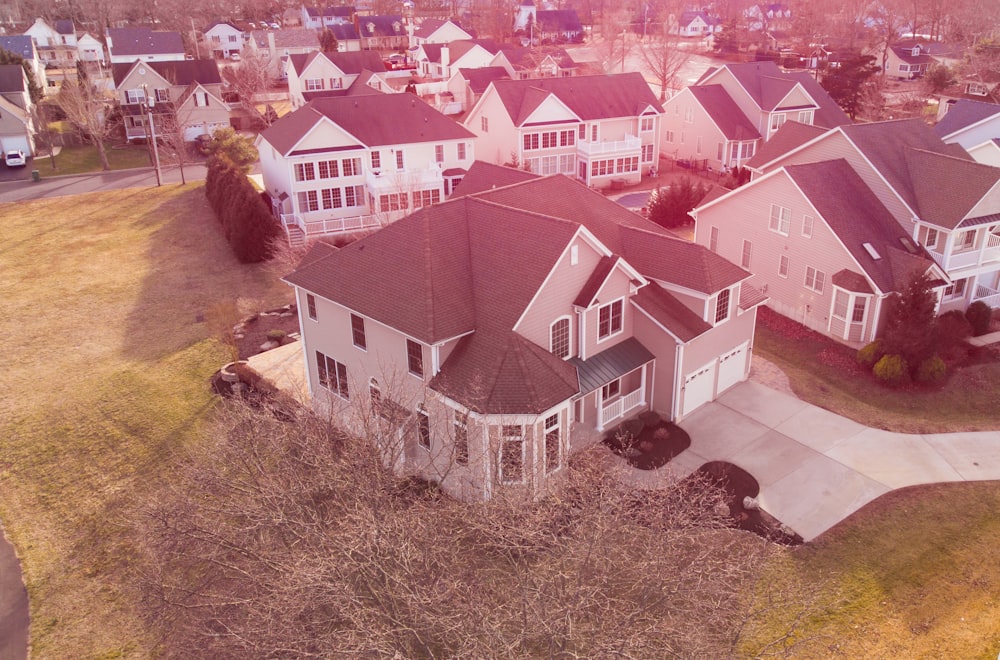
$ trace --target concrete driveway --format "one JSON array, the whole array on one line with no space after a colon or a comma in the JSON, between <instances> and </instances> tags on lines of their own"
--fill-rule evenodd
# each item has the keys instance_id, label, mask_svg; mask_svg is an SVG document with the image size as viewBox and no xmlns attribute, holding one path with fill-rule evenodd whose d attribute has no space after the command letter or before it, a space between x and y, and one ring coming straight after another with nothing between
<instances>
[{"instance_id":1,"label":"concrete driveway","mask_svg":"<svg viewBox=\"0 0 1000 660\"><path fill-rule=\"evenodd\" d=\"M890 490L926 483L1000 479L1000 432L929 434L904 434L872 429L750 380L731 388L716 401L704 406L679 424L691 435L692 446L670 463L675 473L687 474L709 461L727 461L744 469L756 478L760 486L760 507L810 541L869 502Z\"/></svg>"}]
</instances>

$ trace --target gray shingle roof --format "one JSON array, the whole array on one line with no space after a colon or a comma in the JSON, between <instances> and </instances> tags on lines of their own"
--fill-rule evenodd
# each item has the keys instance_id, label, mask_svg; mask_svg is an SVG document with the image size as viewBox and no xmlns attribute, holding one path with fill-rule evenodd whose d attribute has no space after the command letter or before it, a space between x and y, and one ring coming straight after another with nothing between
<instances>
[{"instance_id":1,"label":"gray shingle roof","mask_svg":"<svg viewBox=\"0 0 1000 660\"><path fill-rule=\"evenodd\" d=\"M492 83L515 125L520 125L551 94L561 101L582 120L587 121L600 119L636 116L649 107L662 112L659 102L640 73L633 72L624 74L584 76L522 80L499 80Z\"/></svg>"},{"instance_id":2,"label":"gray shingle roof","mask_svg":"<svg viewBox=\"0 0 1000 660\"><path fill-rule=\"evenodd\" d=\"M767 142L760 144L754 156L744 164L748 167L753 168L764 165L819 136L829 130L822 127L804 124L794 121L787 121L781 127Z\"/></svg>"},{"instance_id":3,"label":"gray shingle roof","mask_svg":"<svg viewBox=\"0 0 1000 660\"><path fill-rule=\"evenodd\" d=\"M478 95L483 93L488 88L489 84L496 80L510 79L506 69L500 66L491 66L473 69L460 68L459 71L462 76L467 82L471 91Z\"/></svg>"},{"instance_id":4,"label":"gray shingle roof","mask_svg":"<svg viewBox=\"0 0 1000 660\"><path fill-rule=\"evenodd\" d=\"M982 204L988 193L997 189L1000 182L1000 168L919 149L911 149L906 152L904 160L909 173L916 202L916 208L922 220L950 229L957 228L975 208L976 215L985 216L1000 213L1000 194L995 193Z\"/></svg>"},{"instance_id":5,"label":"gray shingle roof","mask_svg":"<svg viewBox=\"0 0 1000 660\"><path fill-rule=\"evenodd\" d=\"M746 140L757 139L761 137L755 126L748 119L721 85L701 85L687 88L723 133L728 140Z\"/></svg>"},{"instance_id":6,"label":"gray shingle roof","mask_svg":"<svg viewBox=\"0 0 1000 660\"><path fill-rule=\"evenodd\" d=\"M146 66L156 72L173 85L187 86L194 82L205 84L218 84L222 81L216 60L204 59L202 60L194 60L151 62L138 61L130 63L120 63L114 64L112 70L116 89L132 70L136 66Z\"/></svg>"},{"instance_id":7,"label":"gray shingle roof","mask_svg":"<svg viewBox=\"0 0 1000 660\"><path fill-rule=\"evenodd\" d=\"M936 134L943 139L959 131L988 118L1000 115L1000 105L996 104L964 99L960 99L951 107L947 113L934 128Z\"/></svg>"},{"instance_id":8,"label":"gray shingle roof","mask_svg":"<svg viewBox=\"0 0 1000 660\"><path fill-rule=\"evenodd\" d=\"M251 38L258 47L265 50L269 47L268 34L273 35L276 49L289 48L314 48L319 50L318 31L305 28L291 28L271 31L256 30L251 33Z\"/></svg>"},{"instance_id":9,"label":"gray shingle roof","mask_svg":"<svg viewBox=\"0 0 1000 660\"><path fill-rule=\"evenodd\" d=\"M640 289L632 299L633 303L654 319L683 342L687 342L709 330L711 326L682 303L678 299L654 282Z\"/></svg>"},{"instance_id":10,"label":"gray shingle roof","mask_svg":"<svg viewBox=\"0 0 1000 660\"><path fill-rule=\"evenodd\" d=\"M166 54L185 53L180 33L169 31L153 31L147 28L110 28L107 33L111 40L111 51L114 56L134 56L138 57L151 54Z\"/></svg>"},{"instance_id":11,"label":"gray shingle roof","mask_svg":"<svg viewBox=\"0 0 1000 660\"><path fill-rule=\"evenodd\" d=\"M346 74L359 74L365 70L376 72L385 72L385 65L377 51L366 51L326 53L315 51L310 53L289 55L289 60L297 73L301 74L307 66L317 59L324 58L336 66Z\"/></svg>"},{"instance_id":12,"label":"gray shingle roof","mask_svg":"<svg viewBox=\"0 0 1000 660\"><path fill-rule=\"evenodd\" d=\"M0 48L7 51L20 56L27 60L33 60L35 56L35 50L32 38L28 35L10 35L8 36L0 36Z\"/></svg>"},{"instance_id":13,"label":"gray shingle roof","mask_svg":"<svg viewBox=\"0 0 1000 660\"><path fill-rule=\"evenodd\" d=\"M452 193L453 198L465 195L471 195L537 178L540 176L524 170L522 170L476 160L472 164L464 177Z\"/></svg>"},{"instance_id":14,"label":"gray shingle roof","mask_svg":"<svg viewBox=\"0 0 1000 660\"><path fill-rule=\"evenodd\" d=\"M9 64L5 65L0 65L0 93L15 92L22 92L26 91L26 83L24 70L21 65L15 64Z\"/></svg>"}]
</instances>

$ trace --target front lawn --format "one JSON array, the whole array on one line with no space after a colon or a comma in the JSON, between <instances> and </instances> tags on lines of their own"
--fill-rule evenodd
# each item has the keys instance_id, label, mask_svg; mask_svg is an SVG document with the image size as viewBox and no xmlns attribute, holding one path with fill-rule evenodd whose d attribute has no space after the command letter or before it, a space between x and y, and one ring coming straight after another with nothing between
<instances>
[{"instance_id":1,"label":"front lawn","mask_svg":"<svg viewBox=\"0 0 1000 660\"><path fill-rule=\"evenodd\" d=\"M991 430L1000 430L1000 362L993 361L959 368L939 387L913 387L894 389L883 386L855 363L856 351L778 315L769 309L762 308L759 315L754 346L755 353L779 366L788 376L792 389L799 398L875 428L912 433L926 433Z\"/></svg>"},{"instance_id":2,"label":"front lawn","mask_svg":"<svg viewBox=\"0 0 1000 660\"><path fill-rule=\"evenodd\" d=\"M205 200L203 185L190 184L47 199L0 206L0 302L0 331L6 339L0 376L0 517L24 564L31 605L33 657L148 657L152 645L130 605L129 570L134 549L129 511L138 497L160 479L169 478L175 448L191 443L214 404L206 380L227 359L227 352L210 335L205 321L218 305L243 296L249 309L288 302L288 290L265 268L238 264Z\"/></svg>"},{"instance_id":3,"label":"front lawn","mask_svg":"<svg viewBox=\"0 0 1000 660\"><path fill-rule=\"evenodd\" d=\"M51 160L47 155L33 160L33 165L43 177L72 174L103 172L97 148L90 144L82 146L62 147L59 154L55 157L56 169L52 168ZM143 145L130 146L118 145L114 149L109 142L105 149L112 170L152 167L147 147Z\"/></svg>"}]
</instances>

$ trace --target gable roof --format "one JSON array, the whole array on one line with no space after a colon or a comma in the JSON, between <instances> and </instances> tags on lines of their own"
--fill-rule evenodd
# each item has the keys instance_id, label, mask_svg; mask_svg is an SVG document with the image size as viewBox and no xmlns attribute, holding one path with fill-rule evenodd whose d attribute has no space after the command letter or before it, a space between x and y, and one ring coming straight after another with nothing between
<instances>
[{"instance_id":1,"label":"gable roof","mask_svg":"<svg viewBox=\"0 0 1000 660\"><path fill-rule=\"evenodd\" d=\"M27 90L24 68L17 64L7 64L5 65L0 65L0 93L19 92L23 92Z\"/></svg>"},{"instance_id":2,"label":"gable roof","mask_svg":"<svg viewBox=\"0 0 1000 660\"><path fill-rule=\"evenodd\" d=\"M107 34L111 41L111 51L116 56L134 56L139 57L143 55L185 53L180 33L169 31L154 31L148 28L109 28Z\"/></svg>"},{"instance_id":3,"label":"gable roof","mask_svg":"<svg viewBox=\"0 0 1000 660\"><path fill-rule=\"evenodd\" d=\"M439 112L412 94L377 94L315 99L303 107L283 117L262 132L260 136L286 157L299 141L321 120L328 119L369 147L474 138L475 134Z\"/></svg>"},{"instance_id":4,"label":"gable roof","mask_svg":"<svg viewBox=\"0 0 1000 660\"><path fill-rule=\"evenodd\" d=\"M471 91L478 95L482 94L494 80L510 79L507 70L501 66L490 66L486 67L472 69L466 68L461 68L457 71L467 82Z\"/></svg>"},{"instance_id":5,"label":"gable roof","mask_svg":"<svg viewBox=\"0 0 1000 660\"><path fill-rule=\"evenodd\" d=\"M709 330L711 326L654 281L640 289L636 295L632 297L632 302L683 342L687 342Z\"/></svg>"},{"instance_id":6,"label":"gable roof","mask_svg":"<svg viewBox=\"0 0 1000 660\"><path fill-rule=\"evenodd\" d=\"M933 265L933 261L917 246L871 190L844 158L800 165L789 165L784 168L785 173L798 187L858 264L883 294L902 289L915 266L925 270ZM867 242L881 258L875 259L864 246Z\"/></svg>"},{"instance_id":7,"label":"gable roof","mask_svg":"<svg viewBox=\"0 0 1000 660\"><path fill-rule=\"evenodd\" d=\"M830 130L823 127L805 124L795 121L786 121L768 141L760 144L754 156L746 162L745 166L751 169L769 163Z\"/></svg>"},{"instance_id":8,"label":"gable roof","mask_svg":"<svg viewBox=\"0 0 1000 660\"><path fill-rule=\"evenodd\" d=\"M916 208L922 220L950 229L958 228L985 195L1000 183L1000 168L924 150L910 149L905 153L905 161L913 186ZM987 215L1000 214L1000 202L997 204Z\"/></svg>"},{"instance_id":9,"label":"gable roof","mask_svg":"<svg viewBox=\"0 0 1000 660\"><path fill-rule=\"evenodd\" d=\"M687 88L728 140L746 140L757 139L761 137L757 129L747 118L721 85L700 85Z\"/></svg>"},{"instance_id":10,"label":"gable roof","mask_svg":"<svg viewBox=\"0 0 1000 660\"><path fill-rule=\"evenodd\" d=\"M582 26L577 13L575 9L563 9L561 10L536 10L535 15L535 23L542 32L582 32Z\"/></svg>"},{"instance_id":11,"label":"gable roof","mask_svg":"<svg viewBox=\"0 0 1000 660\"><path fill-rule=\"evenodd\" d=\"M414 33L414 37L420 39L426 39L433 35L433 33L445 25L450 23L455 27L461 30L470 36L473 36L458 23L454 21L431 18L428 18L423 20Z\"/></svg>"},{"instance_id":12,"label":"gable roof","mask_svg":"<svg viewBox=\"0 0 1000 660\"><path fill-rule=\"evenodd\" d=\"M539 178L539 175L523 170L490 163L484 161L476 160L471 165L459 184L455 188L452 193L451 198L469 195L510 185L533 179Z\"/></svg>"},{"instance_id":13,"label":"gable roof","mask_svg":"<svg viewBox=\"0 0 1000 660\"><path fill-rule=\"evenodd\" d=\"M324 26L331 31L338 41L347 41L358 40L359 36L356 28L353 23L335 23L335 24Z\"/></svg>"},{"instance_id":14,"label":"gable roof","mask_svg":"<svg viewBox=\"0 0 1000 660\"><path fill-rule=\"evenodd\" d=\"M75 27L73 21L70 19L58 19L54 21L53 26L57 33L63 35L75 35Z\"/></svg>"},{"instance_id":15,"label":"gable roof","mask_svg":"<svg viewBox=\"0 0 1000 660\"><path fill-rule=\"evenodd\" d=\"M388 15L376 16L372 15L370 16L360 16L357 20L357 29L360 37L364 38L402 36L406 34L401 15Z\"/></svg>"},{"instance_id":16,"label":"gable roof","mask_svg":"<svg viewBox=\"0 0 1000 660\"><path fill-rule=\"evenodd\" d=\"M938 124L934 128L935 133L944 140L954 134L986 119L1000 115L1000 104L989 103L966 99L959 99L948 111Z\"/></svg>"},{"instance_id":17,"label":"gable roof","mask_svg":"<svg viewBox=\"0 0 1000 660\"><path fill-rule=\"evenodd\" d=\"M441 63L441 56L442 48L447 47L449 50L449 58L452 64L477 46L494 55L501 50L494 40L486 39L468 39L466 40L456 40L449 43L427 43L420 46L429 62Z\"/></svg>"},{"instance_id":18,"label":"gable roof","mask_svg":"<svg viewBox=\"0 0 1000 660\"><path fill-rule=\"evenodd\" d=\"M385 72L385 65L377 51L360 51L329 53L318 51L307 53L289 55L289 62L300 76L304 70L317 59L325 59L346 74L359 74L365 70L376 72Z\"/></svg>"},{"instance_id":19,"label":"gable roof","mask_svg":"<svg viewBox=\"0 0 1000 660\"><path fill-rule=\"evenodd\" d=\"M709 26L718 24L721 22L703 11L692 11L688 10L681 13L678 25L681 27L688 27L696 18L701 18L704 23Z\"/></svg>"},{"instance_id":20,"label":"gable roof","mask_svg":"<svg viewBox=\"0 0 1000 660\"><path fill-rule=\"evenodd\" d=\"M631 72L622 74L582 76L525 80L497 80L493 84L508 114L516 125L520 125L549 96L555 96L583 121L602 119L636 116L650 107L662 112L659 102L640 73Z\"/></svg>"},{"instance_id":21,"label":"gable roof","mask_svg":"<svg viewBox=\"0 0 1000 660\"><path fill-rule=\"evenodd\" d=\"M125 80L135 67L140 66L148 67L173 85L182 86L187 86L194 82L205 84L218 84L222 81L216 60L210 59L201 60L165 61L146 62L140 59L130 63L115 63L112 68L114 83L116 88Z\"/></svg>"},{"instance_id":22,"label":"gable roof","mask_svg":"<svg viewBox=\"0 0 1000 660\"><path fill-rule=\"evenodd\" d=\"M830 128L854 123L850 118L828 93L815 79L810 73L803 71L785 73L785 75L799 83L818 105L818 109L814 113L814 124L826 128Z\"/></svg>"},{"instance_id":23,"label":"gable roof","mask_svg":"<svg viewBox=\"0 0 1000 660\"><path fill-rule=\"evenodd\" d=\"M238 32L243 32L240 28L228 21L214 21L205 28L203 32L207 33L217 26L221 26L228 27Z\"/></svg>"},{"instance_id":24,"label":"gable roof","mask_svg":"<svg viewBox=\"0 0 1000 660\"><path fill-rule=\"evenodd\" d=\"M19 55L25 59L30 61L35 58L35 51L33 39L28 35L7 35L5 36L0 36L0 48L14 54Z\"/></svg>"},{"instance_id":25,"label":"gable roof","mask_svg":"<svg viewBox=\"0 0 1000 660\"><path fill-rule=\"evenodd\" d=\"M251 32L251 38L260 49L269 49L269 44L268 34L273 36L276 49L287 48L319 48L318 31L306 28L292 28L269 31L259 30Z\"/></svg>"}]
</instances>

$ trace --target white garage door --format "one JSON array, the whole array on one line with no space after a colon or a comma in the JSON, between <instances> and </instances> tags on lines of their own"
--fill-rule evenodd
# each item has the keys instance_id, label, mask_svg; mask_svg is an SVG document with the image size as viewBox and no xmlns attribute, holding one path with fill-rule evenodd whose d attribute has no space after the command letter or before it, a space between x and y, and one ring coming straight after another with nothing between
<instances>
[{"instance_id":1,"label":"white garage door","mask_svg":"<svg viewBox=\"0 0 1000 660\"><path fill-rule=\"evenodd\" d=\"M29 141L27 137L23 135L5 135L0 139L3 151L20 150L24 152L28 156L32 156Z\"/></svg>"},{"instance_id":2,"label":"white garage door","mask_svg":"<svg viewBox=\"0 0 1000 660\"><path fill-rule=\"evenodd\" d=\"M717 394L720 394L732 386L744 380L746 374L745 370L748 345L747 341L736 349L721 356L719 360L718 383Z\"/></svg>"},{"instance_id":3,"label":"white garage door","mask_svg":"<svg viewBox=\"0 0 1000 660\"><path fill-rule=\"evenodd\" d=\"M716 360L699 369L688 374L685 378L683 397L682 415L686 415L705 403L713 400L716 368Z\"/></svg>"}]
</instances>

